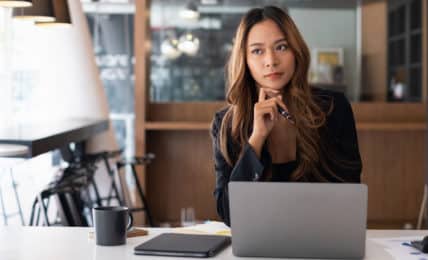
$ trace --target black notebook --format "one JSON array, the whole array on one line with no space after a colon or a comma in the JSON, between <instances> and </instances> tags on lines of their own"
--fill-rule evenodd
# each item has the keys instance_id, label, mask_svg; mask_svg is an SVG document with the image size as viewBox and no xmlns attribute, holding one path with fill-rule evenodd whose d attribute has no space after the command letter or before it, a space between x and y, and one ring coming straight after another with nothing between
<instances>
[{"instance_id":1,"label":"black notebook","mask_svg":"<svg viewBox=\"0 0 428 260\"><path fill-rule=\"evenodd\" d=\"M178 256L189 257L209 257L214 255L232 242L229 236L207 235L178 234L172 233L164 233L149 240L141 244L134 248L134 253L138 255Z\"/></svg>"}]
</instances>

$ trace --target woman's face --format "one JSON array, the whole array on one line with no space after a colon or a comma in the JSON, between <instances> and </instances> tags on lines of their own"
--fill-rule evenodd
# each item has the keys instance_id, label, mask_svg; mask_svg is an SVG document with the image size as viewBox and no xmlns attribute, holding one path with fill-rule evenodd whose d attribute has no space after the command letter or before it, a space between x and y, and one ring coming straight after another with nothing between
<instances>
[{"instance_id":1,"label":"woman's face","mask_svg":"<svg viewBox=\"0 0 428 260\"><path fill-rule=\"evenodd\" d=\"M255 25L250 29L246 45L247 49L246 54L247 64L251 74L257 84L257 86L265 89L267 93L276 93L284 88L293 76L295 69L295 58L293 53L289 47L284 35L274 21L268 19Z\"/></svg>"}]
</instances>

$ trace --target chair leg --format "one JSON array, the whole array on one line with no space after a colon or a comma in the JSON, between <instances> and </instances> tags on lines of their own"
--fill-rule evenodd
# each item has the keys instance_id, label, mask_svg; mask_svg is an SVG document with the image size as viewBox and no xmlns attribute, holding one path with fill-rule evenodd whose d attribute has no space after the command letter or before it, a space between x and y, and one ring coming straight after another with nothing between
<instances>
[{"instance_id":1,"label":"chair leg","mask_svg":"<svg viewBox=\"0 0 428 260\"><path fill-rule=\"evenodd\" d=\"M114 173L115 172L111 169L110 164L107 157L103 157L104 165L105 163L106 168L111 180L111 186L108 197L107 205L110 205L110 199L113 198L113 196L110 197L111 192L113 192L114 193L114 198L116 198L119 204L119 205L123 206L124 205L121 198L119 191L116 184Z\"/></svg>"},{"instance_id":2,"label":"chair leg","mask_svg":"<svg viewBox=\"0 0 428 260\"><path fill-rule=\"evenodd\" d=\"M151 214L149 209L148 204L143 192L135 167L136 166L132 164L132 171L136 184L139 195L141 200L143 204L143 210L145 211L148 222L151 227L155 226L154 225Z\"/></svg>"},{"instance_id":3,"label":"chair leg","mask_svg":"<svg viewBox=\"0 0 428 260\"><path fill-rule=\"evenodd\" d=\"M92 178L91 176L90 181L90 187L91 185L95 195L95 199L97 206L102 206L102 202L101 197L99 192L98 187L93 176Z\"/></svg>"},{"instance_id":4,"label":"chair leg","mask_svg":"<svg viewBox=\"0 0 428 260\"><path fill-rule=\"evenodd\" d=\"M10 172L11 182L14 192L15 198L17 205L18 209L18 213L20 217L22 225L25 225L25 223L24 219L21 205L17 189L17 184L15 180L13 175L13 171L11 167L10 169Z\"/></svg>"},{"instance_id":5,"label":"chair leg","mask_svg":"<svg viewBox=\"0 0 428 260\"><path fill-rule=\"evenodd\" d=\"M76 226L88 226L82 212L83 206L80 199L80 194L75 192L71 192L66 194L66 198L67 204L70 210L73 221L73 225Z\"/></svg>"},{"instance_id":6,"label":"chair leg","mask_svg":"<svg viewBox=\"0 0 428 260\"><path fill-rule=\"evenodd\" d=\"M84 203L83 201L84 209L82 213L82 214L86 216L86 218L89 222L88 225L91 226L92 226L93 215L92 214L92 209L94 206L93 200L92 200L89 188L89 186L85 187L87 188L82 189L82 195L84 194L86 198L84 198Z\"/></svg>"},{"instance_id":7,"label":"chair leg","mask_svg":"<svg viewBox=\"0 0 428 260\"><path fill-rule=\"evenodd\" d=\"M36 210L37 210L37 215L36 220L35 224L36 222L36 226L39 226L41 221L41 213L42 209L40 205L39 205ZM42 223L41 225L43 225Z\"/></svg>"},{"instance_id":8,"label":"chair leg","mask_svg":"<svg viewBox=\"0 0 428 260\"><path fill-rule=\"evenodd\" d=\"M37 200L38 202L37 198L33 201L32 208L29 221L29 226L36 226L37 224L37 222L35 222L35 217L37 213L36 214L37 208Z\"/></svg>"},{"instance_id":9,"label":"chair leg","mask_svg":"<svg viewBox=\"0 0 428 260\"><path fill-rule=\"evenodd\" d=\"M423 197L421 202L419 214L418 216L417 229L421 229L422 228L422 224L424 216L426 211L427 195L427 185L424 185L424 190Z\"/></svg>"},{"instance_id":10,"label":"chair leg","mask_svg":"<svg viewBox=\"0 0 428 260\"><path fill-rule=\"evenodd\" d=\"M37 198L38 200L39 206L43 216L46 226L50 226L49 220L48 217L48 213L47 209L44 204L43 198L42 198L41 194L38 194Z\"/></svg>"},{"instance_id":11,"label":"chair leg","mask_svg":"<svg viewBox=\"0 0 428 260\"><path fill-rule=\"evenodd\" d=\"M1 184L0 182L0 201L2 212L3 219L4 221L4 225L7 226L8 224L8 219L6 211L4 202L2 193Z\"/></svg>"},{"instance_id":12,"label":"chair leg","mask_svg":"<svg viewBox=\"0 0 428 260\"><path fill-rule=\"evenodd\" d=\"M54 198L56 203L57 211L59 216L60 222L62 226L73 226L72 219L72 218L69 208L68 210L67 202L65 197L65 193L61 193L59 194L55 194L55 196Z\"/></svg>"}]
</instances>

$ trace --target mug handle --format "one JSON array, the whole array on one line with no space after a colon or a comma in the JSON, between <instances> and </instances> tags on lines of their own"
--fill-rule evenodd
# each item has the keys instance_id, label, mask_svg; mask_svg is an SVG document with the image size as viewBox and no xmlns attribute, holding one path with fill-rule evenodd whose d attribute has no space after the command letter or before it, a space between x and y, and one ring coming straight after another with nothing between
<instances>
[{"instance_id":1,"label":"mug handle","mask_svg":"<svg viewBox=\"0 0 428 260\"><path fill-rule=\"evenodd\" d=\"M128 220L127 231L130 231L132 229L133 223L133 216L131 212L128 212Z\"/></svg>"}]
</instances>

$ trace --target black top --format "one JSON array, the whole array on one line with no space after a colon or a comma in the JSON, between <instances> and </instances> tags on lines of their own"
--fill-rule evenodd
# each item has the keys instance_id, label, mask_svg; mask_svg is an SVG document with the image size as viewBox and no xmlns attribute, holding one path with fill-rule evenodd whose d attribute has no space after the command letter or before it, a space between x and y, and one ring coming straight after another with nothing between
<instances>
[{"instance_id":1,"label":"black top","mask_svg":"<svg viewBox=\"0 0 428 260\"><path fill-rule=\"evenodd\" d=\"M298 164L298 155L297 161L293 161L282 164L272 164L270 155L267 148L266 144L263 146L260 161L251 146L248 143L244 146L242 155L232 167L228 164L220 151L219 140L219 133L222 120L228 108L224 108L216 113L213 121L211 132L213 138L213 142L216 178L216 185L214 193L217 204L217 211L219 215L226 224L230 226L229 211L228 184L231 181L260 181L265 168L270 167L272 174L271 181L287 182ZM327 104L333 103L333 110L327 116L326 125L320 129L321 140L328 144L329 153L334 154L335 161L345 161L347 166L329 160L329 166L335 174L346 182L359 184L362 166L359 150L354 118L350 103L342 93L332 91L317 89L313 89L314 98L321 107L327 109ZM229 138L227 145L231 157L236 159L239 154L241 147ZM319 169L322 175L330 182L342 182L330 174L320 167ZM317 179L308 179L301 181L312 182L317 182Z\"/></svg>"},{"instance_id":2,"label":"black top","mask_svg":"<svg viewBox=\"0 0 428 260\"><path fill-rule=\"evenodd\" d=\"M271 164L272 176L270 180L274 182L286 182L290 180L290 177L293 172L297 167L297 161L290 161L290 162L274 164L274 163Z\"/></svg>"}]
</instances>

